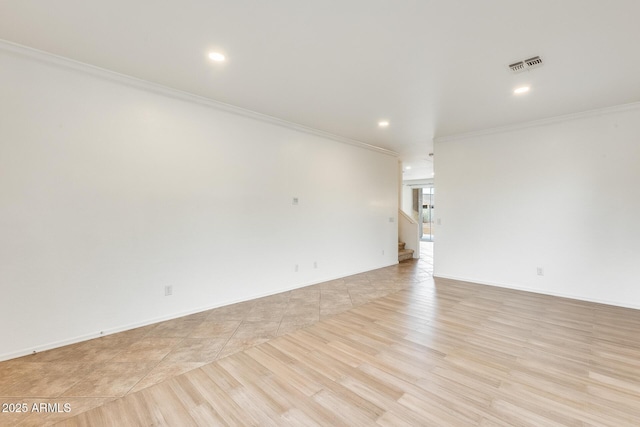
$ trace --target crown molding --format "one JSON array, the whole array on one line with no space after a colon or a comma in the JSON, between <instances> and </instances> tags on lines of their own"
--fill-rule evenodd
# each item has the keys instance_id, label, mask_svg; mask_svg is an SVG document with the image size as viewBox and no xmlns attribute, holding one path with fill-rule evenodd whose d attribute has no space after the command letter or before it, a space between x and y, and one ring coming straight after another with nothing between
<instances>
[{"instance_id":1,"label":"crown molding","mask_svg":"<svg viewBox=\"0 0 640 427\"><path fill-rule=\"evenodd\" d=\"M403 179L402 184L409 187L429 187L434 185L434 178L425 178L423 179L418 179L404 180Z\"/></svg>"},{"instance_id":2,"label":"crown molding","mask_svg":"<svg viewBox=\"0 0 640 427\"><path fill-rule=\"evenodd\" d=\"M439 143L466 139L521 130L531 128L546 126L559 123L581 119L635 110L640 108L640 102L635 102L613 106L590 110L558 116L537 120L510 125L492 128L476 131L439 137L434 138L434 143Z\"/></svg>"},{"instance_id":3,"label":"crown molding","mask_svg":"<svg viewBox=\"0 0 640 427\"><path fill-rule=\"evenodd\" d=\"M278 118L218 101L188 92L162 85L99 67L8 41L0 39L0 51L25 57L48 64L88 74L92 76L107 80L168 97L201 105L218 110L234 114L308 134L388 155L395 157L399 157L398 153L357 140L345 137Z\"/></svg>"}]
</instances>

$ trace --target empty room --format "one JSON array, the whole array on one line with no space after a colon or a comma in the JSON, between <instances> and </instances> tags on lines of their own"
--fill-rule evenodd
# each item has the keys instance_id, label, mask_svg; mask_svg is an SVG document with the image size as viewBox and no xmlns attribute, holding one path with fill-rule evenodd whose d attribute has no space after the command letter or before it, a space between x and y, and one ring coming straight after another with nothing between
<instances>
[{"instance_id":1,"label":"empty room","mask_svg":"<svg viewBox=\"0 0 640 427\"><path fill-rule=\"evenodd\" d=\"M635 0L497 0L153 1L7 0L0 7L0 426L613 426L640 426L640 108L639 3Z\"/></svg>"}]
</instances>

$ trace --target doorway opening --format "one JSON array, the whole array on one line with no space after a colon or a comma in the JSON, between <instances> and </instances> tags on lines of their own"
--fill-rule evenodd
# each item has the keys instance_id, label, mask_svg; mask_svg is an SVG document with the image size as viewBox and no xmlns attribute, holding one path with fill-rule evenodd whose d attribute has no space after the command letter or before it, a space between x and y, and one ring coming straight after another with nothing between
<instances>
[{"instance_id":1,"label":"doorway opening","mask_svg":"<svg viewBox=\"0 0 640 427\"><path fill-rule=\"evenodd\" d=\"M420 236L422 241L430 242L434 242L434 217L435 213L434 209L435 197L434 186L426 187L421 189L421 199L419 217L420 215L420 223L422 227Z\"/></svg>"}]
</instances>

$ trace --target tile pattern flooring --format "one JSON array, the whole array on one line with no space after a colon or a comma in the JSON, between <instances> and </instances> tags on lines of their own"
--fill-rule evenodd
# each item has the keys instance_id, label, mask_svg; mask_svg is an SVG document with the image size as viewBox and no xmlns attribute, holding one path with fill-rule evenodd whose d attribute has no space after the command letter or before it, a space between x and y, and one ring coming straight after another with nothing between
<instances>
[{"instance_id":1,"label":"tile pattern flooring","mask_svg":"<svg viewBox=\"0 0 640 427\"><path fill-rule=\"evenodd\" d=\"M423 259L401 264L258 299L232 305L20 358L0 363L0 402L24 402L31 406L34 402L70 403L74 410L69 414L0 414L0 425L41 425L80 413L125 395L130 394L282 335L311 325L321 320L416 284L432 280L432 244L423 244Z\"/></svg>"},{"instance_id":2,"label":"tile pattern flooring","mask_svg":"<svg viewBox=\"0 0 640 427\"><path fill-rule=\"evenodd\" d=\"M566 426L599 427L638 427L640 423L640 335L640 310L630 309L444 279L421 282L255 346L62 421L60 427L141 426L170 426L193 427L219 425L246 426L457 426L528 427Z\"/></svg>"}]
</instances>

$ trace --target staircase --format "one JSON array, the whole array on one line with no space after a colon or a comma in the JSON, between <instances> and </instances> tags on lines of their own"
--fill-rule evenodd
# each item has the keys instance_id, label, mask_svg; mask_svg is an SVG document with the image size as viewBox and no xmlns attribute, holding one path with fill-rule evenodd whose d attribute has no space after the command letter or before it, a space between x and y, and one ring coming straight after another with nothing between
<instances>
[{"instance_id":1,"label":"staircase","mask_svg":"<svg viewBox=\"0 0 640 427\"><path fill-rule=\"evenodd\" d=\"M413 259L414 250L405 248L405 243L403 242L398 242L398 261L400 262L408 260Z\"/></svg>"}]
</instances>

